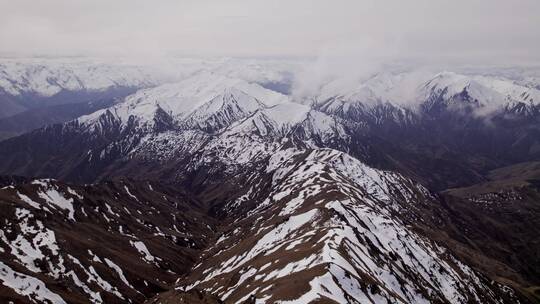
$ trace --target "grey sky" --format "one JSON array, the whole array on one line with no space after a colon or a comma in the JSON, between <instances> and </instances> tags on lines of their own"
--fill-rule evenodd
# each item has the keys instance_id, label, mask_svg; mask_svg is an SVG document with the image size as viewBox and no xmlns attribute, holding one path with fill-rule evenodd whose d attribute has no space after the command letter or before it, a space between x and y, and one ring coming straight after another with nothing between
<instances>
[{"instance_id":1,"label":"grey sky","mask_svg":"<svg viewBox=\"0 0 540 304\"><path fill-rule=\"evenodd\" d=\"M394 1L340 0L328 1L314 0L231 0L225 1L151 0L49 0L45 1L27 0L0 0L0 55L159 55L294 56L315 56L328 53L362 53L380 56L399 56L424 58L439 57L454 57L491 59L515 61L536 60L540 57L540 1L536 0L407 0Z\"/></svg>"}]
</instances>

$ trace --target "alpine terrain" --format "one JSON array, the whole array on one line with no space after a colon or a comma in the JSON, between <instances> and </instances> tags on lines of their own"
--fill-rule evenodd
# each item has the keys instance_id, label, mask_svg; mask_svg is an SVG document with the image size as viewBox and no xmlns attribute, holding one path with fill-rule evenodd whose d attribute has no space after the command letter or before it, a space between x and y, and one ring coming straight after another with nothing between
<instances>
[{"instance_id":1,"label":"alpine terrain","mask_svg":"<svg viewBox=\"0 0 540 304\"><path fill-rule=\"evenodd\" d=\"M295 76L302 65L294 61L233 59L183 60L156 70L141 66L51 61L0 64L0 126L5 139L0 142L0 302L11 303L469 303L540 303L540 70L532 68L457 68L453 70L388 67L359 78L335 77L310 90L301 90ZM17 122L44 116L47 120L31 119L25 127Z\"/></svg>"}]
</instances>

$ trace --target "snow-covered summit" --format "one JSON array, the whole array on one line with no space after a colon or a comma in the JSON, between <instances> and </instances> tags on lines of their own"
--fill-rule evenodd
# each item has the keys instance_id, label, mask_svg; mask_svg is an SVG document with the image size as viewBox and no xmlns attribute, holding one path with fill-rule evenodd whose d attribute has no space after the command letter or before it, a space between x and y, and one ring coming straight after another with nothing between
<instances>
[{"instance_id":1,"label":"snow-covered summit","mask_svg":"<svg viewBox=\"0 0 540 304\"><path fill-rule=\"evenodd\" d=\"M523 86L518 84L512 80L501 77L477 75L469 75L459 74L452 72L443 72L436 75L430 80L422 86L419 92L419 98L432 103L434 99L450 105L458 100L466 99L472 105L477 108L477 114L485 114L504 109L511 105L519 103L532 106L538 105L540 101L540 91L534 88Z\"/></svg>"},{"instance_id":2,"label":"snow-covered summit","mask_svg":"<svg viewBox=\"0 0 540 304\"><path fill-rule=\"evenodd\" d=\"M155 108L152 104L158 103L161 109L173 116L184 119L212 97L217 97L216 90L225 94L222 86L235 87L269 106L278 103L284 96L271 90L283 92L278 86L294 86L301 82L301 74L297 73L306 62L226 58L204 59L171 58L158 63L148 64L134 64L130 62L79 58L63 59L35 59L0 59L0 91L15 96L30 95L44 97L50 97L64 91L102 92L112 88L153 88L138 92L125 100L133 106L124 109L116 108L118 116L124 117L127 111L136 116L152 115ZM465 92L486 112L496 110L517 103L536 105L540 103L540 88L533 73L520 77L505 71L499 73L476 70L458 69L454 72L442 72L436 69L425 69L413 68L396 70L389 68L359 79L339 77L323 83L308 96L291 96L291 101L314 106L320 110L328 113L368 111L379 106L416 110L435 94L448 101L458 94ZM220 102L215 101L212 106L220 106Z\"/></svg>"},{"instance_id":3,"label":"snow-covered summit","mask_svg":"<svg viewBox=\"0 0 540 304\"><path fill-rule=\"evenodd\" d=\"M134 65L72 60L66 61L36 60L19 61L5 60L0 61L0 90L15 96L30 94L48 98L63 91L101 91L115 87L146 87L154 85L162 81L161 76L151 68Z\"/></svg>"},{"instance_id":4,"label":"snow-covered summit","mask_svg":"<svg viewBox=\"0 0 540 304\"><path fill-rule=\"evenodd\" d=\"M197 126L204 129L209 128L213 130L217 128L226 126L239 119L253 113L258 109L272 106L287 102L288 97L284 95L264 88L258 84L212 72L202 72L177 83L166 84L153 88L141 90L127 97L125 101L110 108L79 118L79 122L83 124L91 124L97 121L101 115L108 112L112 113L122 124L126 124L131 116L136 118L141 125L152 125L156 114L160 110L170 116L177 125L190 127Z\"/></svg>"},{"instance_id":5,"label":"snow-covered summit","mask_svg":"<svg viewBox=\"0 0 540 304\"><path fill-rule=\"evenodd\" d=\"M344 103L355 103L360 102L369 105L375 105L381 103L392 103L398 105L406 105L414 102L417 96L416 92L420 84L428 79L429 75L425 72L420 71L406 72L393 72L389 71L379 73L362 80L354 81L344 78L339 78L330 82L322 87L317 97L319 101L334 99Z\"/></svg>"},{"instance_id":6,"label":"snow-covered summit","mask_svg":"<svg viewBox=\"0 0 540 304\"><path fill-rule=\"evenodd\" d=\"M281 83L287 75L296 69L297 64L288 61L224 58L208 58L204 59L190 58L172 58L149 59L141 62L123 58L98 58L74 57L72 58L0 58L0 91L14 96L29 95L35 95L41 97L51 97L63 91L101 91L116 87L133 87L138 88L151 87L166 83L178 82L198 72L211 72L258 83Z\"/></svg>"},{"instance_id":7,"label":"snow-covered summit","mask_svg":"<svg viewBox=\"0 0 540 304\"><path fill-rule=\"evenodd\" d=\"M336 119L344 119L356 122L378 124L390 121L400 124L410 124L420 119L419 111L467 106L471 106L479 115L488 114L498 110L506 110L516 104L523 105L527 108L538 103L540 91L532 87L525 87L501 76L476 75L463 73L410 70L395 72L390 71L378 73L363 80L351 82L347 79L336 79L321 87L317 94L304 99L294 95L286 95L265 87L258 81L251 81L240 73L229 73L231 67L225 62L209 66L180 81L140 90L125 98L123 102L78 119L79 123L92 129L101 124L105 116L124 128L131 123L147 130L191 129L212 133L223 131L230 133L256 133L260 135L285 135L293 130L331 137L335 135L343 137L343 126ZM245 66L239 70L244 71Z\"/></svg>"},{"instance_id":8,"label":"snow-covered summit","mask_svg":"<svg viewBox=\"0 0 540 304\"><path fill-rule=\"evenodd\" d=\"M323 139L336 135L345 137L345 132L342 125L337 122L336 119L324 113L315 110L308 106L291 102L286 102L277 105L259 110L255 114L233 126L226 131L227 135L234 134L245 134L254 133L263 136L284 136L301 128L304 136L308 138L315 135Z\"/></svg>"},{"instance_id":9,"label":"snow-covered summit","mask_svg":"<svg viewBox=\"0 0 540 304\"><path fill-rule=\"evenodd\" d=\"M438 72L423 70L409 70L396 72L388 71L381 72L360 80L355 80L340 78L331 81L323 85L313 96L303 97L299 99L302 103L311 104L325 112L332 113L368 113L373 114L373 109L383 107L390 109L418 111L426 102L429 108L434 101L448 105L457 102L458 96L466 96L474 104L480 115L503 109L510 104L521 103L528 105L538 105L540 101L540 90L534 86L521 84L520 82L501 76L450 72L446 71Z\"/></svg>"}]
</instances>

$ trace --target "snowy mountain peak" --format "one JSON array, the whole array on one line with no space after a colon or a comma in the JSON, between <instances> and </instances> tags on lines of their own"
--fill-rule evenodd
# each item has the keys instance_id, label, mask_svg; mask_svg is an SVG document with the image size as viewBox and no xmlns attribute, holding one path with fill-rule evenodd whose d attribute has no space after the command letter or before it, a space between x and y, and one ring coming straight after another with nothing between
<instances>
[{"instance_id":1,"label":"snowy mountain peak","mask_svg":"<svg viewBox=\"0 0 540 304\"><path fill-rule=\"evenodd\" d=\"M3 59L0 63L0 90L15 96L31 94L43 97L49 97L64 91L100 91L115 87L146 87L154 85L162 81L162 75L151 68L125 64L115 64L74 60L67 62L63 61L41 60L11 61Z\"/></svg>"},{"instance_id":2,"label":"snowy mountain peak","mask_svg":"<svg viewBox=\"0 0 540 304\"><path fill-rule=\"evenodd\" d=\"M91 124L100 116L108 111L114 114L124 126L132 115L142 126L152 126L156 112L160 110L169 115L178 126L187 127L198 127L204 130L213 131L226 127L235 121L255 112L256 110L280 104L287 101L288 97L279 93L266 89L257 84L252 83L236 78L229 77L215 73L208 73L204 72L177 83L165 84L154 88L141 90L129 96L121 103L111 108L97 112L79 119L81 124Z\"/></svg>"},{"instance_id":3,"label":"snowy mountain peak","mask_svg":"<svg viewBox=\"0 0 540 304\"><path fill-rule=\"evenodd\" d=\"M365 78L353 80L345 78L339 78L322 85L315 95L302 99L304 103L311 104L321 111L348 117L352 116L373 117L380 115L391 117L397 112L410 111L416 112L422 109L429 109L435 106L441 106L447 108L470 106L475 109L476 115L484 115L503 110L516 104L523 103L527 106L534 106L540 103L540 91L532 85L523 85L518 82L502 76L486 75L445 71L436 73L425 70L411 70L409 71L384 71Z\"/></svg>"},{"instance_id":4,"label":"snowy mountain peak","mask_svg":"<svg viewBox=\"0 0 540 304\"><path fill-rule=\"evenodd\" d=\"M477 107L482 108L480 114L504 109L508 104L523 103L533 105L538 104L540 97L540 92L536 89L523 86L517 84L513 81L500 77L493 77L477 75L466 75L449 72L443 72L438 74L430 80L422 87L421 97L428 99L435 97L445 102L451 102L456 99L466 99Z\"/></svg>"},{"instance_id":5,"label":"snowy mountain peak","mask_svg":"<svg viewBox=\"0 0 540 304\"><path fill-rule=\"evenodd\" d=\"M326 114L312 109L308 106L296 103L288 102L259 110L255 114L233 126L226 131L226 135L239 134L257 134L260 136L286 136L292 133L305 139L309 139L315 136L323 140L328 139L334 136L345 138L347 137L342 125L337 122L335 118Z\"/></svg>"}]
</instances>

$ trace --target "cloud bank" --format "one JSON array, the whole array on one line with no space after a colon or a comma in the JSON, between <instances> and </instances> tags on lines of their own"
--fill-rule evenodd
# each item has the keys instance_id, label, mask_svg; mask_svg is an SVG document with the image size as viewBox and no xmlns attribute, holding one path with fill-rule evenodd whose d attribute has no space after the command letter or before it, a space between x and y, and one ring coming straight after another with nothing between
<instances>
[{"instance_id":1,"label":"cloud bank","mask_svg":"<svg viewBox=\"0 0 540 304\"><path fill-rule=\"evenodd\" d=\"M366 0L306 0L284 1L236 0L222 1L162 0L158 1L134 0L52 0L44 1L22 0L0 0L0 54L18 56L46 55L50 56L69 55L155 56L172 55L209 56L317 56L345 49L354 50L369 50L375 54L427 59L434 58L452 60L462 58L490 61L535 61L540 55L540 0L453 0L370 1Z\"/></svg>"}]
</instances>

